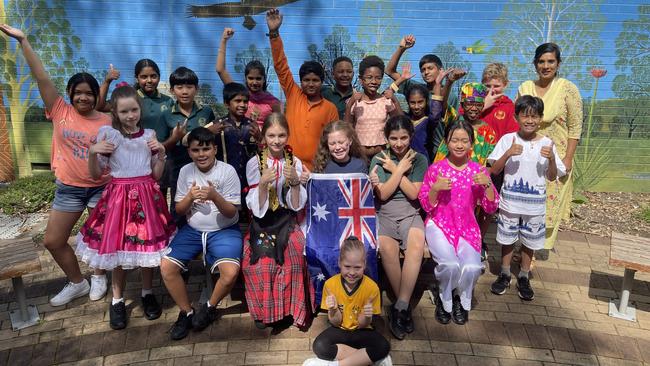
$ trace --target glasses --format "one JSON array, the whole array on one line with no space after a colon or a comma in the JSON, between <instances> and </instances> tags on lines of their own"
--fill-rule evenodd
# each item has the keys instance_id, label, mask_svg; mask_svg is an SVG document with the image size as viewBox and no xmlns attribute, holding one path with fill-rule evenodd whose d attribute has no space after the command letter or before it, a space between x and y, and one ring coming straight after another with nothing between
<instances>
[{"instance_id":1,"label":"glasses","mask_svg":"<svg viewBox=\"0 0 650 366\"><path fill-rule=\"evenodd\" d=\"M383 77L376 77L370 76L369 76L362 77L362 80L368 82L374 81L381 82L383 79Z\"/></svg>"}]
</instances>

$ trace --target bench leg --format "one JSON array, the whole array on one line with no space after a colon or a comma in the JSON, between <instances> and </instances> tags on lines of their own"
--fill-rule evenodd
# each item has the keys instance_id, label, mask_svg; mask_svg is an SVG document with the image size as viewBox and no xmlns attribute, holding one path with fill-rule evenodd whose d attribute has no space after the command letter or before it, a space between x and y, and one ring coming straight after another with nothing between
<instances>
[{"instance_id":1,"label":"bench leg","mask_svg":"<svg viewBox=\"0 0 650 366\"><path fill-rule=\"evenodd\" d=\"M609 307L609 316L630 321L636 321L636 312L634 307L629 304L629 299L632 288L633 287L634 277L636 270L625 268L620 301L611 300Z\"/></svg>"},{"instance_id":2,"label":"bench leg","mask_svg":"<svg viewBox=\"0 0 650 366\"><path fill-rule=\"evenodd\" d=\"M12 283L18 307L19 308L10 312L10 317L12 325L13 331L21 329L37 324L40 320L37 308L33 305L27 305L25 292L22 277L15 278L12 278Z\"/></svg>"}]
</instances>

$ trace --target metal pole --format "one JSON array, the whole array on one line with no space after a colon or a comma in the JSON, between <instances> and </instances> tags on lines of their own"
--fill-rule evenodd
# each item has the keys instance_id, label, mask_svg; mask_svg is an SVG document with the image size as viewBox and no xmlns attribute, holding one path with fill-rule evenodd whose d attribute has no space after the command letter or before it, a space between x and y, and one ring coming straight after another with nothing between
<instances>
[{"instance_id":1,"label":"metal pole","mask_svg":"<svg viewBox=\"0 0 650 366\"><path fill-rule=\"evenodd\" d=\"M12 283L17 302L21 317L21 320L26 321L29 315L27 310L26 297L23 284L22 277L12 278Z\"/></svg>"},{"instance_id":2,"label":"metal pole","mask_svg":"<svg viewBox=\"0 0 650 366\"><path fill-rule=\"evenodd\" d=\"M624 276L623 280L621 297L619 307L619 312L626 315L629 299L630 293L633 287L634 277L636 270L632 269L626 268L624 272Z\"/></svg>"}]
</instances>

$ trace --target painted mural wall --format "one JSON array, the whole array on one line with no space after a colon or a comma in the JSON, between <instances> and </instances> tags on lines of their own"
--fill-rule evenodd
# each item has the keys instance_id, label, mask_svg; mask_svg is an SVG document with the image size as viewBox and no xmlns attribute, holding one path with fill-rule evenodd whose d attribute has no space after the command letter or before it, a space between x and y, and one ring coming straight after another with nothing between
<instances>
[{"instance_id":1,"label":"painted mural wall","mask_svg":"<svg viewBox=\"0 0 650 366\"><path fill-rule=\"evenodd\" d=\"M511 83L506 93L513 98L520 83L535 77L532 59L536 45L549 41L559 44L562 49L561 75L576 83L582 94L585 111L583 135L576 158L577 189L607 191L650 191L650 4L637 0L625 1L541 0L537 1L491 0L476 1L386 0L246 0L220 3L216 0L140 0L16 1L4 0L0 4L0 22L23 28L61 90L70 75L81 70L94 74L101 83L111 63L121 72L121 79L132 83L134 63L141 58L151 58L160 65L163 81L175 67L183 65L196 71L200 79L200 101L220 111L222 85L215 71L217 48L224 27L233 27L236 33L228 43L227 66L236 80L243 80L243 67L249 60L258 59L269 66L269 90L282 100L283 96L273 74L264 11L271 7L280 7L285 19L281 31L291 68L296 73L303 60L314 59L328 67L336 56L347 55L357 63L364 55L375 54L387 61L403 35L414 34L418 42L401 60L416 65L422 54L435 53L449 66L462 67L469 71L463 81L479 81L483 67L489 62L500 61L509 66ZM27 175L38 169L47 169L49 164L51 125L46 121L38 91L14 42L0 37L0 181L10 180L14 175Z\"/></svg>"}]
</instances>

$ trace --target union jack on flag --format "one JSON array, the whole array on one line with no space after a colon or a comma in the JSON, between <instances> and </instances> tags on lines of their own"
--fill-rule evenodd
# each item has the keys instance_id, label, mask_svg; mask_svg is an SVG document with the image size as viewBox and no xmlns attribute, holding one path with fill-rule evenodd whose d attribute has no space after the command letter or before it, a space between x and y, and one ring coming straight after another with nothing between
<instances>
[{"instance_id":1,"label":"union jack on flag","mask_svg":"<svg viewBox=\"0 0 650 366\"><path fill-rule=\"evenodd\" d=\"M330 277L339 273L338 261L340 245L348 236L356 236L365 244L367 253L366 274L374 280L378 280L376 255L377 247L377 222L372 185L367 175L360 173L348 174L313 174L307 186L308 198L306 209L306 257L311 279L316 293L316 304L320 304L324 282Z\"/></svg>"}]
</instances>

